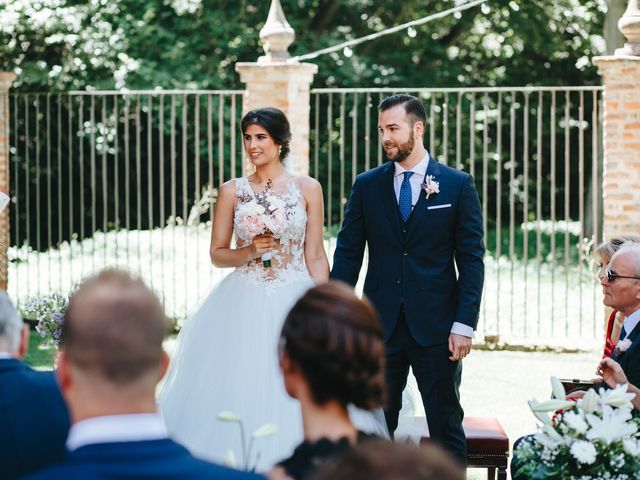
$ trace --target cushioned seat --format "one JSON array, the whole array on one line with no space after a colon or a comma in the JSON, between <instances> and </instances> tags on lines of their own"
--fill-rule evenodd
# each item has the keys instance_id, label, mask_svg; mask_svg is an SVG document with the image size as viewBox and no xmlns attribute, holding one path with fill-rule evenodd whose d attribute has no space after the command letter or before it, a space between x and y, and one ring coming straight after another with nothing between
<instances>
[{"instance_id":1,"label":"cushioned seat","mask_svg":"<svg viewBox=\"0 0 640 480\"><path fill-rule=\"evenodd\" d=\"M498 480L506 480L509 455L509 439L498 420L491 417L464 417L463 426L467 441L467 459L469 468L488 468L488 479L496 479L496 473ZM414 417L416 425L424 424L424 417ZM430 439L426 436L421 440L426 442Z\"/></svg>"}]
</instances>

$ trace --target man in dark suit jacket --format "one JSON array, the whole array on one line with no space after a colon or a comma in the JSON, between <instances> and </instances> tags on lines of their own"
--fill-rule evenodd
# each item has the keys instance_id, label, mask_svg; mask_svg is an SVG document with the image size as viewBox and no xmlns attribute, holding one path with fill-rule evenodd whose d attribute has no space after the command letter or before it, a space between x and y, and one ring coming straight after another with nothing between
<instances>
[{"instance_id":1,"label":"man in dark suit jacket","mask_svg":"<svg viewBox=\"0 0 640 480\"><path fill-rule=\"evenodd\" d=\"M628 382L636 386L640 385L640 245L629 243L622 246L612 257L606 269L606 274L601 279L604 296L603 303L611 307L625 315L620 337L611 358L619 363L627 378Z\"/></svg>"},{"instance_id":2,"label":"man in dark suit jacket","mask_svg":"<svg viewBox=\"0 0 640 480\"><path fill-rule=\"evenodd\" d=\"M4 291L0 291L0 480L17 478L40 468L62 457L65 451L65 442L69 428L69 420L68 413L52 372L41 372L35 371L21 361L27 350L29 338L28 326L24 325L10 299Z\"/></svg>"},{"instance_id":3,"label":"man in dark suit jacket","mask_svg":"<svg viewBox=\"0 0 640 480\"><path fill-rule=\"evenodd\" d=\"M58 479L205 479L251 479L260 477L214 465L192 457L186 449L168 438L161 416L156 409L155 388L167 369L169 360L162 347L166 326L164 312L156 296L140 281L123 272L108 270L84 282L71 298L63 327L64 349L59 359L58 376L63 394L70 408L72 424L67 441L68 455L60 462L52 465L28 478L53 480Z\"/></svg>"},{"instance_id":4,"label":"man in dark suit jacket","mask_svg":"<svg viewBox=\"0 0 640 480\"><path fill-rule=\"evenodd\" d=\"M440 164L429 155L422 143L426 120L424 108L419 99L408 95L395 95L381 101L378 127L386 155L391 162L359 175L355 181L338 238L331 277L356 285L366 244L369 257L364 292L377 308L385 331L388 402L385 414L391 435L397 427L402 395L410 365L416 378L426 412L431 438L439 442L462 462L466 464L466 442L462 426L463 412L459 402L459 387L461 375L461 360L469 353L478 318L484 275L483 223L480 205L472 177L465 173Z\"/></svg>"}]
</instances>

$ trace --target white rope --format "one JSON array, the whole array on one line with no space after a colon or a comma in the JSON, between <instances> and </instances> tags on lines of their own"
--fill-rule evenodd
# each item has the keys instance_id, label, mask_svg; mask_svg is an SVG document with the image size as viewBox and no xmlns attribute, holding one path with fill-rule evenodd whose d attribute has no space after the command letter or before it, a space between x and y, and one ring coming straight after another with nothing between
<instances>
[{"instance_id":1,"label":"white rope","mask_svg":"<svg viewBox=\"0 0 640 480\"><path fill-rule=\"evenodd\" d=\"M486 2L487 0L474 0L470 2L429 16L428 16L377 32L366 36L344 42L340 44L313 52L288 59L288 63L298 62L304 60L315 58L321 55L334 52L355 45L387 35L412 27L422 25L457 12L465 10Z\"/></svg>"}]
</instances>

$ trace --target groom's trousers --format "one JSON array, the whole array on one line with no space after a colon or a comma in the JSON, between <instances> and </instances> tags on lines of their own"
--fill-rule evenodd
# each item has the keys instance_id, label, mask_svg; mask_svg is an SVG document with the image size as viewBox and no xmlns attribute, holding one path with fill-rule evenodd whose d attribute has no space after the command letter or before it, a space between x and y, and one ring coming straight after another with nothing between
<instances>
[{"instance_id":1,"label":"groom's trousers","mask_svg":"<svg viewBox=\"0 0 640 480\"><path fill-rule=\"evenodd\" d=\"M402 404L402 393L406 385L410 366L417 381L425 409L431 440L439 444L452 454L465 467L467 460L466 441L462 424L464 413L460 404L459 387L461 379L462 366L460 361L449 361L450 354L447 343L434 346L422 346L415 341L407 325L404 312L400 312L395 329L385 345L385 378L387 389L387 404L385 410L387 425L392 436L398 425L398 417Z\"/></svg>"}]
</instances>

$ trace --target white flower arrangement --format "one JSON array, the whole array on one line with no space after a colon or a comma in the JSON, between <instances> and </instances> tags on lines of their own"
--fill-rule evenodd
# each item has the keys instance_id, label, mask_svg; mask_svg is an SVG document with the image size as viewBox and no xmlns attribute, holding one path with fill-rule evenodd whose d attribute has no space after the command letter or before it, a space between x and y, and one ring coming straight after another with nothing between
<instances>
[{"instance_id":1,"label":"white flower arrangement","mask_svg":"<svg viewBox=\"0 0 640 480\"><path fill-rule=\"evenodd\" d=\"M565 393L559 380L552 376L553 399L545 402L529 401L533 414L543 423L540 431L523 439L514 450L513 469L517 478L528 479L605 479L616 480L640 478L640 421L633 413L631 401L635 395L627 392L628 385L619 385L613 390L600 389L598 393L592 388L577 402L566 400Z\"/></svg>"}]
</instances>

